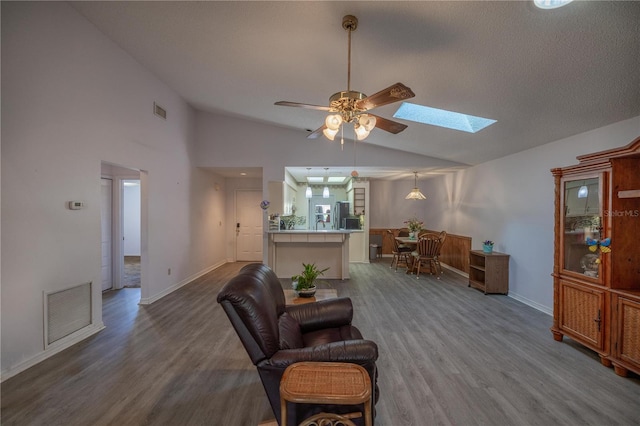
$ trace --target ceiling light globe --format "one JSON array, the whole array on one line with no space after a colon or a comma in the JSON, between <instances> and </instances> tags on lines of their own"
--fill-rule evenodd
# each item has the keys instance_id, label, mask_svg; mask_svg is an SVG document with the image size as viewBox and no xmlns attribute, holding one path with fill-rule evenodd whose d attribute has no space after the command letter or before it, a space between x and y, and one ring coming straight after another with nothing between
<instances>
[{"instance_id":1,"label":"ceiling light globe","mask_svg":"<svg viewBox=\"0 0 640 426\"><path fill-rule=\"evenodd\" d=\"M370 132L366 130L364 126L357 124L355 128L356 137L358 141L363 140L368 136Z\"/></svg>"},{"instance_id":2,"label":"ceiling light globe","mask_svg":"<svg viewBox=\"0 0 640 426\"><path fill-rule=\"evenodd\" d=\"M323 130L323 132L324 136L331 141L333 141L335 137L338 132L338 130L332 130L328 128L327 128Z\"/></svg>"},{"instance_id":3,"label":"ceiling light globe","mask_svg":"<svg viewBox=\"0 0 640 426\"><path fill-rule=\"evenodd\" d=\"M359 124L362 126L369 132L375 127L376 123L376 117L372 115L366 114L364 114L359 117Z\"/></svg>"},{"instance_id":4,"label":"ceiling light globe","mask_svg":"<svg viewBox=\"0 0 640 426\"><path fill-rule=\"evenodd\" d=\"M328 115L325 121L325 126L326 124L327 128L333 131L337 131L342 123L342 117L338 114L331 114L333 115Z\"/></svg>"}]
</instances>

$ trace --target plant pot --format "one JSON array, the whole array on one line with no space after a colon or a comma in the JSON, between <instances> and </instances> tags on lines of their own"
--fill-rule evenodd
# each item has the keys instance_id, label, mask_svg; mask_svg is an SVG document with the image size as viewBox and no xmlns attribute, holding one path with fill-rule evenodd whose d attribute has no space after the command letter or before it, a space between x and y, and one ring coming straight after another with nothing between
<instances>
[{"instance_id":1,"label":"plant pot","mask_svg":"<svg viewBox=\"0 0 640 426\"><path fill-rule=\"evenodd\" d=\"M299 296L299 297L303 297L307 298L312 297L315 295L316 291L316 286L314 286L307 289L296 290Z\"/></svg>"},{"instance_id":2,"label":"plant pot","mask_svg":"<svg viewBox=\"0 0 640 426\"><path fill-rule=\"evenodd\" d=\"M483 245L483 252L486 253L492 253L493 249L493 245L485 245L487 244Z\"/></svg>"}]
</instances>

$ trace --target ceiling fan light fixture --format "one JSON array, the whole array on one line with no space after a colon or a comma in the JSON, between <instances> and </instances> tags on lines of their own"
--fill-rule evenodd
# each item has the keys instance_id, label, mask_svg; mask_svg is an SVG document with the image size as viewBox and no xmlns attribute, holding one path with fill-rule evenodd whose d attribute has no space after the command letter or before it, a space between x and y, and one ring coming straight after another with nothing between
<instances>
[{"instance_id":1,"label":"ceiling fan light fixture","mask_svg":"<svg viewBox=\"0 0 640 426\"><path fill-rule=\"evenodd\" d=\"M362 125L356 123L355 127L355 131L357 140L359 141L363 140L368 136L370 132Z\"/></svg>"},{"instance_id":2,"label":"ceiling fan light fixture","mask_svg":"<svg viewBox=\"0 0 640 426\"><path fill-rule=\"evenodd\" d=\"M376 117L372 115L366 114L361 114L359 118L359 124L362 126L369 132L375 128L376 124Z\"/></svg>"},{"instance_id":3,"label":"ceiling fan light fixture","mask_svg":"<svg viewBox=\"0 0 640 426\"><path fill-rule=\"evenodd\" d=\"M340 114L329 114L325 120L325 124L327 128L333 131L337 131L342 123L342 118Z\"/></svg>"},{"instance_id":4,"label":"ceiling fan light fixture","mask_svg":"<svg viewBox=\"0 0 640 426\"><path fill-rule=\"evenodd\" d=\"M338 129L334 130L327 128L326 127L323 131L324 136L331 141L333 141L335 137L338 132Z\"/></svg>"}]
</instances>

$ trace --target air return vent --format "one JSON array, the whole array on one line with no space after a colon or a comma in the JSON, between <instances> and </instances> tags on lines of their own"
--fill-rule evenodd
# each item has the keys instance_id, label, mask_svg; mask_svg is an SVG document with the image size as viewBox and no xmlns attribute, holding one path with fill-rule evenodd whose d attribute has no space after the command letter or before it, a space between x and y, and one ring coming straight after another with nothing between
<instances>
[{"instance_id":1,"label":"air return vent","mask_svg":"<svg viewBox=\"0 0 640 426\"><path fill-rule=\"evenodd\" d=\"M91 298L92 290L91 292L92 283L88 282L80 285L56 292L50 293L45 293L44 308L45 330L45 347L46 347L65 337L90 325L92 316L91 311L92 302Z\"/></svg>"},{"instance_id":2,"label":"air return vent","mask_svg":"<svg viewBox=\"0 0 640 426\"><path fill-rule=\"evenodd\" d=\"M167 116L167 112L164 108L160 106L156 103L154 101L154 114L166 120Z\"/></svg>"}]
</instances>

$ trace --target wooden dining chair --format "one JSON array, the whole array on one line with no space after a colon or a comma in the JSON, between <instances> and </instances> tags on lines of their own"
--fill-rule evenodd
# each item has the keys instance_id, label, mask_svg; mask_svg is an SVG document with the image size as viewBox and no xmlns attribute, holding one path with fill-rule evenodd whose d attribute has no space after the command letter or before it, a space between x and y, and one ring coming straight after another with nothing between
<instances>
[{"instance_id":1,"label":"wooden dining chair","mask_svg":"<svg viewBox=\"0 0 640 426\"><path fill-rule=\"evenodd\" d=\"M387 230L387 234L391 241L393 249L392 250L393 257L391 263L390 268L393 268L395 263L395 270L397 271L398 265L401 261L405 267L408 268L410 267L411 263L409 259L409 256L411 252L411 248L407 246L400 246L399 242L396 239L395 234L391 230Z\"/></svg>"},{"instance_id":2,"label":"wooden dining chair","mask_svg":"<svg viewBox=\"0 0 640 426\"><path fill-rule=\"evenodd\" d=\"M429 264L430 272L433 276L435 270L436 279L440 279L441 270L441 266L438 259L439 251L440 253L441 241L438 234L429 233L424 235L418 242L417 248L417 252L413 263L416 274L416 278L419 278L422 266L427 264Z\"/></svg>"}]
</instances>

